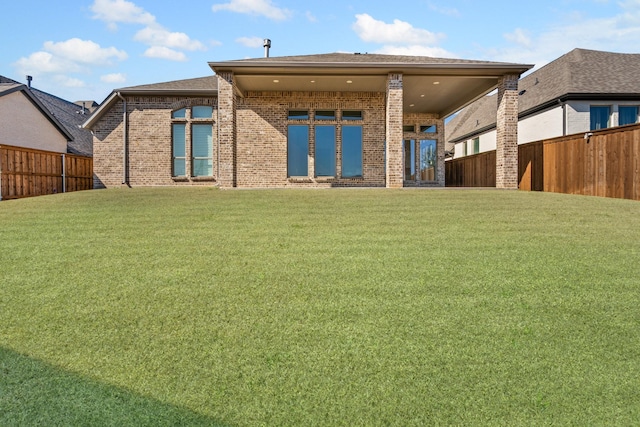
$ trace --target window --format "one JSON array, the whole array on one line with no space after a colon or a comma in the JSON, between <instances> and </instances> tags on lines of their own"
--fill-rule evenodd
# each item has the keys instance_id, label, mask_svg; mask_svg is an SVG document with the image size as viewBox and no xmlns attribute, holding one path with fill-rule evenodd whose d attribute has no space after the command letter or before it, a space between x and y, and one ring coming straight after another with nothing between
<instances>
[{"instance_id":1,"label":"window","mask_svg":"<svg viewBox=\"0 0 640 427\"><path fill-rule=\"evenodd\" d=\"M403 125L403 132L408 132L412 133L415 132L415 126L413 125Z\"/></svg>"},{"instance_id":2,"label":"window","mask_svg":"<svg viewBox=\"0 0 640 427\"><path fill-rule=\"evenodd\" d=\"M301 176L308 176L308 159L309 137L309 126L305 125L288 125L287 163L288 177Z\"/></svg>"},{"instance_id":3,"label":"window","mask_svg":"<svg viewBox=\"0 0 640 427\"><path fill-rule=\"evenodd\" d=\"M213 115L213 107L209 106L195 106L193 107L192 108L192 113L191 117L194 119L211 119Z\"/></svg>"},{"instance_id":4,"label":"window","mask_svg":"<svg viewBox=\"0 0 640 427\"><path fill-rule=\"evenodd\" d=\"M404 180L415 180L415 140L404 140L404 145L403 149L404 155Z\"/></svg>"},{"instance_id":5,"label":"window","mask_svg":"<svg viewBox=\"0 0 640 427\"><path fill-rule=\"evenodd\" d=\"M172 177L213 177L213 106L192 106L190 110L190 115L186 113L189 108L183 108L172 112ZM190 138L190 145L186 146L188 138Z\"/></svg>"},{"instance_id":6,"label":"window","mask_svg":"<svg viewBox=\"0 0 640 427\"><path fill-rule=\"evenodd\" d=\"M624 125L633 124L638 122L638 106L619 106L619 124L620 126Z\"/></svg>"},{"instance_id":7,"label":"window","mask_svg":"<svg viewBox=\"0 0 640 427\"><path fill-rule=\"evenodd\" d=\"M420 128L420 132L423 133L436 133L437 131L437 125L421 125Z\"/></svg>"},{"instance_id":8,"label":"window","mask_svg":"<svg viewBox=\"0 0 640 427\"><path fill-rule=\"evenodd\" d=\"M345 120L363 120L362 111L343 111L342 114L342 119Z\"/></svg>"},{"instance_id":9,"label":"window","mask_svg":"<svg viewBox=\"0 0 640 427\"><path fill-rule=\"evenodd\" d=\"M363 176L363 156L362 152L363 138L363 133L362 126L342 126L342 177L359 177Z\"/></svg>"},{"instance_id":10,"label":"window","mask_svg":"<svg viewBox=\"0 0 640 427\"><path fill-rule=\"evenodd\" d=\"M437 149L437 140L420 140L420 156L419 160L420 174L419 179L422 181L436 181Z\"/></svg>"},{"instance_id":11,"label":"window","mask_svg":"<svg viewBox=\"0 0 640 427\"><path fill-rule=\"evenodd\" d=\"M350 111L320 110L312 111L310 115L308 110L288 110L288 119L293 122L288 124L287 151L287 177L308 177L310 173L309 168L309 156L313 155L314 167L311 173L316 177L334 177L338 176L337 165L340 152L341 154L341 171L340 176L346 178L363 176L363 133L362 126L350 122L362 120L362 111ZM310 154L310 134L315 139L315 151ZM341 135L341 149L339 154L337 148L338 135ZM295 124L299 120L309 120L304 124ZM338 122L330 125L328 121Z\"/></svg>"},{"instance_id":12,"label":"window","mask_svg":"<svg viewBox=\"0 0 640 427\"><path fill-rule=\"evenodd\" d=\"M479 147L480 140L479 142L479 137L477 137L473 139L473 154L478 154L480 146Z\"/></svg>"},{"instance_id":13,"label":"window","mask_svg":"<svg viewBox=\"0 0 640 427\"><path fill-rule=\"evenodd\" d=\"M315 174L319 177L335 176L336 172L336 130L335 126L315 126Z\"/></svg>"},{"instance_id":14,"label":"window","mask_svg":"<svg viewBox=\"0 0 640 427\"><path fill-rule=\"evenodd\" d=\"M610 106L590 106L590 130L595 130L602 129L606 128L610 126L609 118L610 118Z\"/></svg>"},{"instance_id":15,"label":"window","mask_svg":"<svg viewBox=\"0 0 640 427\"><path fill-rule=\"evenodd\" d=\"M316 111L315 115L315 119L318 120L336 120L336 116L335 111Z\"/></svg>"},{"instance_id":16,"label":"window","mask_svg":"<svg viewBox=\"0 0 640 427\"><path fill-rule=\"evenodd\" d=\"M193 124L191 129L192 131L192 145L191 149L192 159L192 176L196 177L203 176L213 176L213 153L212 126L209 124Z\"/></svg>"},{"instance_id":17,"label":"window","mask_svg":"<svg viewBox=\"0 0 640 427\"><path fill-rule=\"evenodd\" d=\"M288 119L291 120L307 120L309 119L309 115L308 111L304 110L291 110L288 115Z\"/></svg>"},{"instance_id":18,"label":"window","mask_svg":"<svg viewBox=\"0 0 640 427\"><path fill-rule=\"evenodd\" d=\"M186 154L185 150L186 142L186 124L182 123L174 123L172 126L172 176L186 176Z\"/></svg>"}]
</instances>

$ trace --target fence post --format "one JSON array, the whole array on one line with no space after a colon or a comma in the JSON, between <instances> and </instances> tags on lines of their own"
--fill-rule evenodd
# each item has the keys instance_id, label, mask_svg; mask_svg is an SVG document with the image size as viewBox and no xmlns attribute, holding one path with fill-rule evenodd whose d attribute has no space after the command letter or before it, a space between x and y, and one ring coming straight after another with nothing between
<instances>
[{"instance_id":1,"label":"fence post","mask_svg":"<svg viewBox=\"0 0 640 427\"><path fill-rule=\"evenodd\" d=\"M62 192L65 193L66 193L66 164L65 155L63 152L62 157Z\"/></svg>"}]
</instances>

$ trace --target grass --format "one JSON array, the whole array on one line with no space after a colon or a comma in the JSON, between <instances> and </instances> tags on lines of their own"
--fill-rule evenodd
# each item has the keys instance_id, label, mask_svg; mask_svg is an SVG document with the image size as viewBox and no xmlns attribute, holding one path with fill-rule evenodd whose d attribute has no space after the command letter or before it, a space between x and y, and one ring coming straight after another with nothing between
<instances>
[{"instance_id":1,"label":"grass","mask_svg":"<svg viewBox=\"0 0 640 427\"><path fill-rule=\"evenodd\" d=\"M0 203L0 425L123 425L639 425L640 417L640 204L632 201L541 193L476 190L320 190L228 191L174 188L91 191Z\"/></svg>"}]
</instances>

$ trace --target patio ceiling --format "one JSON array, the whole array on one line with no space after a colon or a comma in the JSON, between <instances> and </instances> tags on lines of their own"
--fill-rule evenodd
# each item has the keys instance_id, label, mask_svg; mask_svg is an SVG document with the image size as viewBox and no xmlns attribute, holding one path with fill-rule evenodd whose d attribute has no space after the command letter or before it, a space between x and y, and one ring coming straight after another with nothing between
<instances>
[{"instance_id":1,"label":"patio ceiling","mask_svg":"<svg viewBox=\"0 0 640 427\"><path fill-rule=\"evenodd\" d=\"M502 75L509 73L522 73L531 67L518 64L490 63L452 64L366 64L306 63L280 63L270 64L262 60L254 62L244 60L209 64L215 72L233 71L239 96L243 96L249 91L293 91L312 92L319 91L342 92L385 92L388 73L403 73L404 112L435 113L442 117L446 117L494 89Z\"/></svg>"}]
</instances>

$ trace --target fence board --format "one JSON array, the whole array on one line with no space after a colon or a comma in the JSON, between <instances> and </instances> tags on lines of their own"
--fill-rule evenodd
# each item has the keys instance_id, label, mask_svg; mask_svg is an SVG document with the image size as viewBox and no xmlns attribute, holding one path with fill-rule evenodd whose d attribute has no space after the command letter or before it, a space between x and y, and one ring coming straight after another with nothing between
<instances>
[{"instance_id":1,"label":"fence board","mask_svg":"<svg viewBox=\"0 0 640 427\"><path fill-rule=\"evenodd\" d=\"M593 131L592 136L586 139L583 133L524 144L518 147L518 161L519 189L529 191L540 191L622 198L640 200L640 124ZM495 151L490 151L445 162L446 186L463 186L472 187L495 186Z\"/></svg>"},{"instance_id":2,"label":"fence board","mask_svg":"<svg viewBox=\"0 0 640 427\"><path fill-rule=\"evenodd\" d=\"M65 176L66 191L77 191L91 189L93 185L93 159L88 157L37 150L27 149L13 146L1 145L0 150L0 194L4 200L63 192L63 157L65 162L65 169L71 171Z\"/></svg>"}]
</instances>

